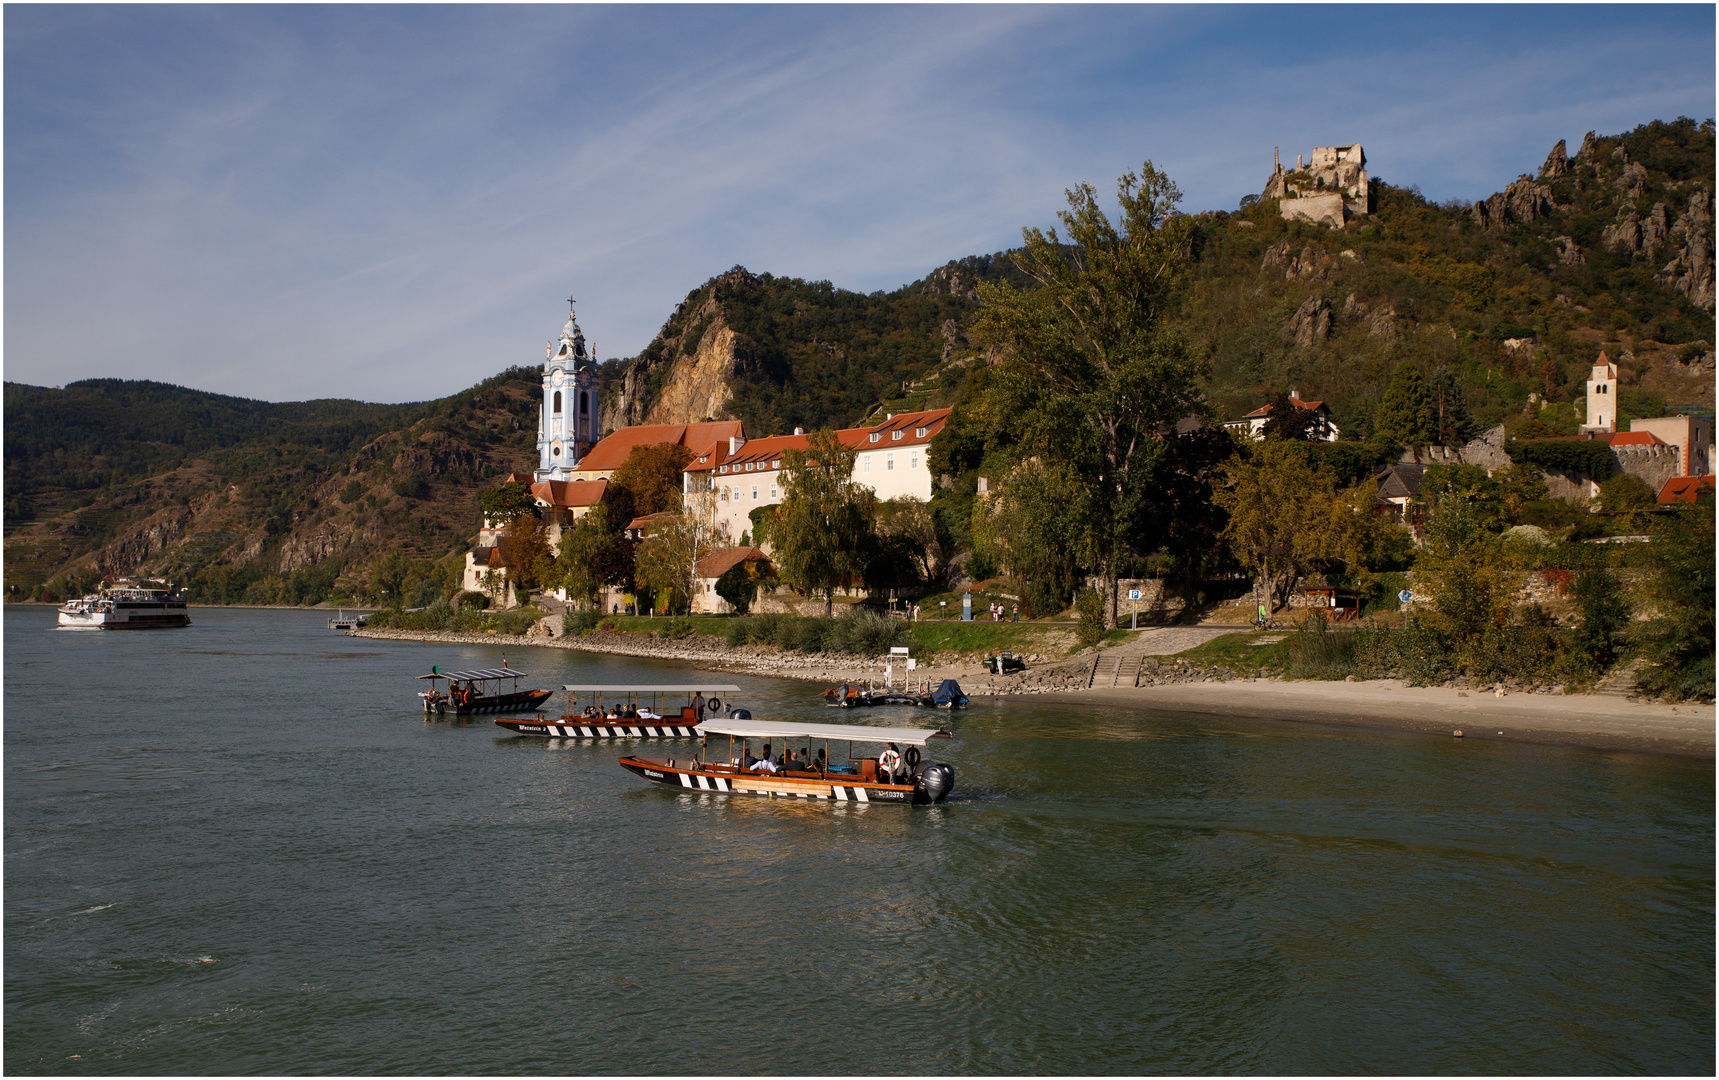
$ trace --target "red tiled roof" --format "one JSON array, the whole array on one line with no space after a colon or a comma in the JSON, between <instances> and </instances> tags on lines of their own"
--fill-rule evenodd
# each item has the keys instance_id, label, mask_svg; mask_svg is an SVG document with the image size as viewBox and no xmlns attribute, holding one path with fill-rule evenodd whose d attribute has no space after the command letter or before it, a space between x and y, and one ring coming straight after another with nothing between
<instances>
[{"instance_id":1,"label":"red tiled roof","mask_svg":"<svg viewBox=\"0 0 1719 1080\"><path fill-rule=\"evenodd\" d=\"M1324 407L1324 401L1305 401L1296 397L1291 397L1289 402L1303 409L1316 410ZM1274 402L1262 406L1244 415L1243 420L1267 417L1271 406Z\"/></svg>"},{"instance_id":2,"label":"red tiled roof","mask_svg":"<svg viewBox=\"0 0 1719 1080\"><path fill-rule=\"evenodd\" d=\"M1612 433L1608 442L1614 447L1622 445L1669 445L1651 433L1647 432Z\"/></svg>"},{"instance_id":3,"label":"red tiled roof","mask_svg":"<svg viewBox=\"0 0 1719 1080\"><path fill-rule=\"evenodd\" d=\"M608 485L608 480L590 481L545 481L532 484L532 494L543 505L553 507L582 507L596 505L601 499Z\"/></svg>"},{"instance_id":4,"label":"red tiled roof","mask_svg":"<svg viewBox=\"0 0 1719 1080\"><path fill-rule=\"evenodd\" d=\"M767 561L768 557L763 551L755 546L717 549L696 563L694 567L696 577L706 579L719 578L735 565L754 559Z\"/></svg>"},{"instance_id":5,"label":"red tiled roof","mask_svg":"<svg viewBox=\"0 0 1719 1080\"><path fill-rule=\"evenodd\" d=\"M1658 494L1657 502L1661 504L1670 504L1680 502L1695 502L1701 487L1715 488L1715 477L1711 475L1674 477L1667 482Z\"/></svg>"},{"instance_id":6,"label":"red tiled roof","mask_svg":"<svg viewBox=\"0 0 1719 1080\"><path fill-rule=\"evenodd\" d=\"M602 439L580 460L577 471L581 472L617 470L636 447L665 443L685 446L696 454L703 454L720 441L725 447L727 438L744 435L741 421L719 421L686 425L642 425L621 428Z\"/></svg>"},{"instance_id":7,"label":"red tiled roof","mask_svg":"<svg viewBox=\"0 0 1719 1080\"><path fill-rule=\"evenodd\" d=\"M635 518L626 526L627 530L645 529L653 525L660 524L669 519L676 518L680 516L676 511L665 511Z\"/></svg>"},{"instance_id":8,"label":"red tiled roof","mask_svg":"<svg viewBox=\"0 0 1719 1080\"><path fill-rule=\"evenodd\" d=\"M878 424L838 430L835 434L842 445L854 450L861 450L916 446L927 444L940 432L952 410L948 407L896 415ZM767 436L747 442L730 455L726 441L714 447L688 465L686 472L710 472L745 473L750 463L752 472L780 469L781 454L790 449L809 450L809 435ZM880 436L875 444L870 440L873 434Z\"/></svg>"}]
</instances>

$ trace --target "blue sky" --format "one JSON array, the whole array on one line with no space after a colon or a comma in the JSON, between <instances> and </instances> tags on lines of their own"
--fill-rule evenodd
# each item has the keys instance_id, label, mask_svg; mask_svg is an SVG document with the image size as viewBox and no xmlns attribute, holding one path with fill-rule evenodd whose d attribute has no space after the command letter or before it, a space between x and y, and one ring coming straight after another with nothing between
<instances>
[{"instance_id":1,"label":"blue sky","mask_svg":"<svg viewBox=\"0 0 1719 1080\"><path fill-rule=\"evenodd\" d=\"M447 395L515 363L539 363L572 291L600 357L635 355L688 290L734 265L867 291L900 287L950 259L1012 247L1023 225L1050 225L1069 185L1089 180L1104 190L1148 157L1180 185L1186 210L1229 209L1265 184L1275 144L1289 161L1316 145L1363 142L1372 174L1440 200L1482 198L1539 165L1556 140L1619 132L1651 119L1715 115L1715 13L1712 5L1467 7L1277 6L570 6L5 6L5 379L49 386L90 377L147 378L272 401L335 396L397 402Z\"/></svg>"}]
</instances>

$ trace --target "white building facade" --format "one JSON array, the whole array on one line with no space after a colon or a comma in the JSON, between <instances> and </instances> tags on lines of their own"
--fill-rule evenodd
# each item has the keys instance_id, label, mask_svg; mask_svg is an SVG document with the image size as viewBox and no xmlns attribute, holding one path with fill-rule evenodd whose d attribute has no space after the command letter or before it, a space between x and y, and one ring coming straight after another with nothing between
<instances>
[{"instance_id":1,"label":"white building facade","mask_svg":"<svg viewBox=\"0 0 1719 1080\"><path fill-rule=\"evenodd\" d=\"M570 296L568 318L557 342L546 343L546 360L543 371L543 393L538 434L539 464L532 477L538 482L571 480L581 458L601 439L600 375L597 363L577 323Z\"/></svg>"}]
</instances>

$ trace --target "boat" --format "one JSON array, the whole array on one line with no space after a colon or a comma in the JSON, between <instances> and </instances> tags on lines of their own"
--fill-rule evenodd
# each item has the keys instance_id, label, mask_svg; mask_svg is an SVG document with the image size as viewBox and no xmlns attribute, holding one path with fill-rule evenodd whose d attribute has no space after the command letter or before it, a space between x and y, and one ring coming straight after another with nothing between
<instances>
[{"instance_id":1,"label":"boat","mask_svg":"<svg viewBox=\"0 0 1719 1080\"><path fill-rule=\"evenodd\" d=\"M518 680L530 677L526 673L508 668L504 659L502 668L445 673L433 668L431 674L418 676L416 680L430 680L430 690L418 693L423 700L426 714L444 714L451 711L456 715L523 710L536 711L552 695L552 691L541 689L519 690ZM442 692L438 680L446 680L450 683L447 692ZM502 685L511 679L511 686Z\"/></svg>"},{"instance_id":2,"label":"boat","mask_svg":"<svg viewBox=\"0 0 1719 1080\"><path fill-rule=\"evenodd\" d=\"M949 764L924 760L920 749L931 740L953 738L946 730L757 721L737 718L709 719L699 725L700 745L690 758L630 756L619 758L620 766L653 784L676 790L843 802L919 805L944 802L954 785L954 768ZM776 771L757 771L752 747L788 747L796 756L794 761L771 759ZM876 756L854 757L854 743L889 746ZM837 765L830 753L831 744L846 744L845 759ZM726 745L712 755L712 738L727 737ZM806 756L798 756L802 740ZM907 748L898 753L891 744Z\"/></svg>"},{"instance_id":3,"label":"boat","mask_svg":"<svg viewBox=\"0 0 1719 1080\"><path fill-rule=\"evenodd\" d=\"M339 631L351 631L364 628L368 625L369 615L364 613L356 613L352 616L346 616L342 609L336 617L328 618L328 629Z\"/></svg>"},{"instance_id":4,"label":"boat","mask_svg":"<svg viewBox=\"0 0 1719 1080\"><path fill-rule=\"evenodd\" d=\"M496 718L495 724L521 735L566 738L691 738L697 735L697 726L707 713L721 714L727 697L729 717L750 720L750 711L734 707L730 696L741 689L733 684L614 684L568 685L561 687L567 696L565 710L558 722L536 718ZM603 708L607 698L611 709ZM589 695L583 706L578 703Z\"/></svg>"},{"instance_id":5,"label":"boat","mask_svg":"<svg viewBox=\"0 0 1719 1080\"><path fill-rule=\"evenodd\" d=\"M824 701L827 707L849 708L865 706L873 703L868 693L853 685L844 683L825 690L823 694Z\"/></svg>"},{"instance_id":6,"label":"boat","mask_svg":"<svg viewBox=\"0 0 1719 1080\"><path fill-rule=\"evenodd\" d=\"M965 708L969 700L960 687L957 681L953 679L944 679L930 697L936 708L958 709Z\"/></svg>"},{"instance_id":7,"label":"boat","mask_svg":"<svg viewBox=\"0 0 1719 1080\"><path fill-rule=\"evenodd\" d=\"M171 587L146 587L127 581L115 581L96 593L69 601L58 608L58 624L60 628L76 629L127 630L182 627L191 625L185 600Z\"/></svg>"}]
</instances>

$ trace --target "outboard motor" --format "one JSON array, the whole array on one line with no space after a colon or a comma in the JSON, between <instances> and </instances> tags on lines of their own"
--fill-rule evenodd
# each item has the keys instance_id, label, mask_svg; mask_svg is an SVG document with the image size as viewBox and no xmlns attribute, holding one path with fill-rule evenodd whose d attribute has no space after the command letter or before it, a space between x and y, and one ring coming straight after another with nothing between
<instances>
[{"instance_id":1,"label":"outboard motor","mask_svg":"<svg viewBox=\"0 0 1719 1080\"><path fill-rule=\"evenodd\" d=\"M728 718L740 720L748 720L752 719L752 715L748 709L736 707L729 709Z\"/></svg>"},{"instance_id":2,"label":"outboard motor","mask_svg":"<svg viewBox=\"0 0 1719 1080\"><path fill-rule=\"evenodd\" d=\"M920 771L916 783L916 788L914 802L919 803L939 803L945 800L954 783L954 771L951 765L939 762L925 764Z\"/></svg>"}]
</instances>

